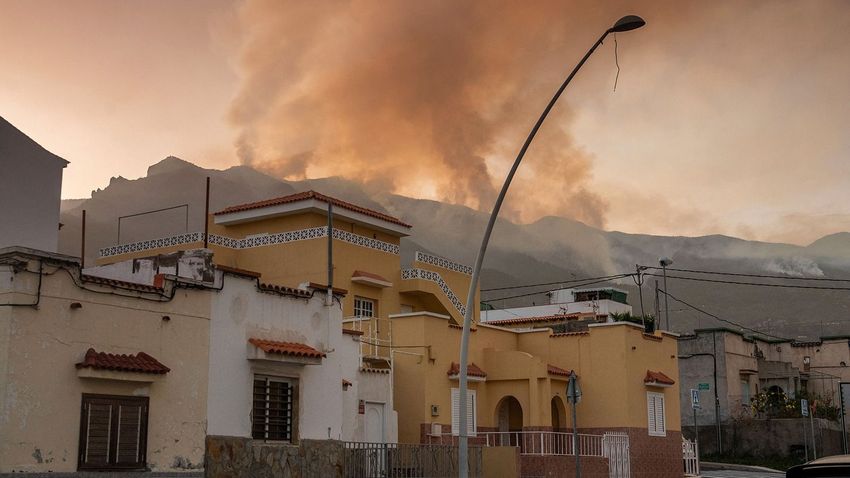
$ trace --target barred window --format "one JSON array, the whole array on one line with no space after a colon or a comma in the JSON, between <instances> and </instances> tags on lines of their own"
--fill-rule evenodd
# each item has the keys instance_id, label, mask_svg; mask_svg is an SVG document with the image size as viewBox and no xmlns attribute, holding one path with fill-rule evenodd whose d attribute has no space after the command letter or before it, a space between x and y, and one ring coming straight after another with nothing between
<instances>
[{"instance_id":1,"label":"barred window","mask_svg":"<svg viewBox=\"0 0 850 478\"><path fill-rule=\"evenodd\" d=\"M293 435L293 422L295 418L293 414L294 388L294 380L282 378L255 376L253 388L252 435L254 439L282 441L292 442Z\"/></svg>"}]
</instances>

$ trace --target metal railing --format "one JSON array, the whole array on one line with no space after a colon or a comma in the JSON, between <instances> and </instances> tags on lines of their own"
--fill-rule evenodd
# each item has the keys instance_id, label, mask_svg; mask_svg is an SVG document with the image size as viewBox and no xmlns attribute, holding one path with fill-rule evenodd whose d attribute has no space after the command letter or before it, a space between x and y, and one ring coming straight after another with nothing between
<instances>
[{"instance_id":1,"label":"metal railing","mask_svg":"<svg viewBox=\"0 0 850 478\"><path fill-rule=\"evenodd\" d=\"M391 321L387 319L372 317L353 316L343 319L343 327L347 329L354 330L363 333L360 337L361 344L360 351L360 360L362 367L364 358L378 358L389 360L392 341L392 336Z\"/></svg>"},{"instance_id":2,"label":"metal railing","mask_svg":"<svg viewBox=\"0 0 850 478\"><path fill-rule=\"evenodd\" d=\"M384 443L344 442L344 478L440 478L457 476L457 446L448 445L405 444ZM480 447L471 447L469 455L470 465L469 477L476 478L482 477L482 452Z\"/></svg>"},{"instance_id":3,"label":"metal railing","mask_svg":"<svg viewBox=\"0 0 850 478\"><path fill-rule=\"evenodd\" d=\"M536 431L490 432L478 431L472 442L488 447L499 446L519 447L521 455L554 455L575 456L575 443L578 447L579 456L598 457L603 457L603 435L578 434L578 441L574 443L573 434L568 432ZM451 434L442 434L439 438L440 443L453 443L455 436Z\"/></svg>"},{"instance_id":4,"label":"metal railing","mask_svg":"<svg viewBox=\"0 0 850 478\"><path fill-rule=\"evenodd\" d=\"M682 445L684 464L684 471L686 475L693 476L699 476L700 472L698 449L698 444L689 440L683 439Z\"/></svg>"}]
</instances>

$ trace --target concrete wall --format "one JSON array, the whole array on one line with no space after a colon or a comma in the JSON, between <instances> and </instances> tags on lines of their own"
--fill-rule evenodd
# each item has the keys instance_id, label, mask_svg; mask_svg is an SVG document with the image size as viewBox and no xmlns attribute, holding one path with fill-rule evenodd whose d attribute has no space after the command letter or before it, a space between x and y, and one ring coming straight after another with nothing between
<instances>
[{"instance_id":1,"label":"concrete wall","mask_svg":"<svg viewBox=\"0 0 850 478\"><path fill-rule=\"evenodd\" d=\"M84 283L85 290L75 285L71 278L76 272L72 265L55 265L46 260L38 307L0 307L0 438L0 471L59 472L76 470L79 445L81 397L83 393L146 396L150 398L147 447L148 466L154 470L182 470L201 466L206 422L206 405L209 315L209 291L179 289L172 300L128 290L120 290L92 283ZM135 354L143 350L172 370L163 376L132 373L115 373L111 379L80 378L74 365L82 360L89 346L101 352ZM7 266L0 266L0 301L28 302L35 299L38 286L38 261L30 260L27 272L12 273ZM16 295L5 294L11 287L19 291ZM81 303L81 308L71 309L71 302Z\"/></svg>"},{"instance_id":2,"label":"concrete wall","mask_svg":"<svg viewBox=\"0 0 850 478\"><path fill-rule=\"evenodd\" d=\"M0 168L3 172L0 176L0 218L0 248L11 246L22 246L56 253L58 245L59 215L61 196L62 173L68 162L44 149L1 117L0 120Z\"/></svg>"},{"instance_id":3,"label":"concrete wall","mask_svg":"<svg viewBox=\"0 0 850 478\"><path fill-rule=\"evenodd\" d=\"M725 454L756 457L793 456L804 457L804 435L809 451L809 457L812 458L812 423L809 419L796 418L792 419L749 419L721 424L721 435ZM813 419L814 433L818 457L843 454L843 447L840 427L838 423L820 419ZM717 452L717 434L715 426L699 426L700 454L713 454ZM686 425L683 429L684 437L694 440L694 428Z\"/></svg>"}]
</instances>

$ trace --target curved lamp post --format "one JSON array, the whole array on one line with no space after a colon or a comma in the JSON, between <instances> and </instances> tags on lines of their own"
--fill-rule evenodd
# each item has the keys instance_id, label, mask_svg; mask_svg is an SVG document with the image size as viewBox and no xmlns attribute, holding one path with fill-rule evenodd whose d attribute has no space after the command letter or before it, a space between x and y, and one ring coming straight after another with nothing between
<instances>
[{"instance_id":1,"label":"curved lamp post","mask_svg":"<svg viewBox=\"0 0 850 478\"><path fill-rule=\"evenodd\" d=\"M475 302L475 294L484 257L490 236L507 191L514 176L530 144L554 105L573 78L596 49L610 33L624 32L636 29L645 25L645 21L637 15L627 15L618 20L613 26L605 31L584 56L575 67L557 91L530 132L509 172L493 207L475 262L470 284L464 316L460 355L459 384L459 442L458 463L459 477L464 478L468 477L468 468L467 391L468 382L467 378L468 345L472 318Z\"/></svg>"}]
</instances>

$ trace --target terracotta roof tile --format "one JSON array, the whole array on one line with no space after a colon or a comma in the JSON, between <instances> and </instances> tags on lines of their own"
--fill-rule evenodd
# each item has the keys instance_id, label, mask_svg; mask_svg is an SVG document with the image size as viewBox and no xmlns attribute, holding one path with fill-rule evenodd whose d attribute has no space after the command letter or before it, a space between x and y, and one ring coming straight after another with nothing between
<instances>
[{"instance_id":1,"label":"terracotta roof tile","mask_svg":"<svg viewBox=\"0 0 850 478\"><path fill-rule=\"evenodd\" d=\"M87 282L101 284L123 289L128 289L146 292L157 293L162 293L164 289L156 286L125 281L106 278L90 275L83 274L81 277L81 282Z\"/></svg>"},{"instance_id":2,"label":"terracotta roof tile","mask_svg":"<svg viewBox=\"0 0 850 478\"><path fill-rule=\"evenodd\" d=\"M272 292L285 295L292 295L298 297L312 297L311 292L306 290L277 285L271 284L267 284L261 283L258 287L260 291L268 292Z\"/></svg>"},{"instance_id":3,"label":"terracotta roof tile","mask_svg":"<svg viewBox=\"0 0 850 478\"><path fill-rule=\"evenodd\" d=\"M486 378L487 374L480 368L474 363L470 363L467 368L467 375L477 377ZM460 368L458 363L452 362L450 367L447 373L447 375L451 376L458 375Z\"/></svg>"},{"instance_id":4,"label":"terracotta roof tile","mask_svg":"<svg viewBox=\"0 0 850 478\"><path fill-rule=\"evenodd\" d=\"M266 353L270 353L294 356L308 358L323 358L327 355L310 346L302 343L286 342L281 342L251 338L248 342L262 350Z\"/></svg>"},{"instance_id":5,"label":"terracotta roof tile","mask_svg":"<svg viewBox=\"0 0 850 478\"><path fill-rule=\"evenodd\" d=\"M667 385L671 385L675 384L675 381L663 373L659 371L658 372L654 371L647 370L646 375L644 379L644 383L658 383Z\"/></svg>"},{"instance_id":6,"label":"terracotta roof tile","mask_svg":"<svg viewBox=\"0 0 850 478\"><path fill-rule=\"evenodd\" d=\"M589 331L573 331L575 332L571 332L555 333L550 336L552 337L559 337L580 336L589 335Z\"/></svg>"},{"instance_id":7,"label":"terracotta roof tile","mask_svg":"<svg viewBox=\"0 0 850 478\"><path fill-rule=\"evenodd\" d=\"M572 319L577 319L590 316L587 314L573 313L571 314L561 314L544 316L530 317L520 317L508 319L493 320L484 322L490 325L502 325L521 324L543 322L549 322ZM597 314L597 318L605 318L608 316L604 314Z\"/></svg>"},{"instance_id":8,"label":"terracotta roof tile","mask_svg":"<svg viewBox=\"0 0 850 478\"><path fill-rule=\"evenodd\" d=\"M357 277L364 277L385 282L392 282L387 279L377 274L372 273L360 270L355 270L352 274L352 278Z\"/></svg>"},{"instance_id":9,"label":"terracotta roof tile","mask_svg":"<svg viewBox=\"0 0 850 478\"><path fill-rule=\"evenodd\" d=\"M572 371L564 369L558 367L551 364L547 364L547 370L548 374L557 375L568 377Z\"/></svg>"},{"instance_id":10,"label":"terracotta roof tile","mask_svg":"<svg viewBox=\"0 0 850 478\"><path fill-rule=\"evenodd\" d=\"M281 197L255 202L232 206L213 214L219 215L285 204L311 199L313 199L334 205L338 207L396 224L410 229L412 226L403 222L399 219L389 215L324 195L311 190L303 192Z\"/></svg>"},{"instance_id":11,"label":"terracotta roof tile","mask_svg":"<svg viewBox=\"0 0 850 478\"><path fill-rule=\"evenodd\" d=\"M374 367L364 366L360 368L360 371L364 373L373 373L388 374L390 373L390 369L386 368L376 368Z\"/></svg>"},{"instance_id":12,"label":"terracotta roof tile","mask_svg":"<svg viewBox=\"0 0 850 478\"><path fill-rule=\"evenodd\" d=\"M260 278L262 274L259 272L243 269L219 264L215 264L215 268L221 271L237 275L245 276L249 277Z\"/></svg>"},{"instance_id":13,"label":"terracotta roof tile","mask_svg":"<svg viewBox=\"0 0 850 478\"><path fill-rule=\"evenodd\" d=\"M164 374L170 371L170 369L146 353L140 352L134 355L120 354L111 354L98 351L89 347L82 362L76 364L76 368L94 368L92 369L157 374Z\"/></svg>"},{"instance_id":14,"label":"terracotta roof tile","mask_svg":"<svg viewBox=\"0 0 850 478\"><path fill-rule=\"evenodd\" d=\"M309 288L317 290L326 292L328 288L327 285L320 284L318 283L310 282L308 285ZM335 294L344 296L348 294L348 290L336 287L333 287L333 293Z\"/></svg>"},{"instance_id":15,"label":"terracotta roof tile","mask_svg":"<svg viewBox=\"0 0 850 478\"><path fill-rule=\"evenodd\" d=\"M460 330L464 329L463 328L463 326L459 324L451 323L452 322L448 323L448 327ZM476 332L477 328L473 325L471 325L470 330L472 332Z\"/></svg>"}]
</instances>

